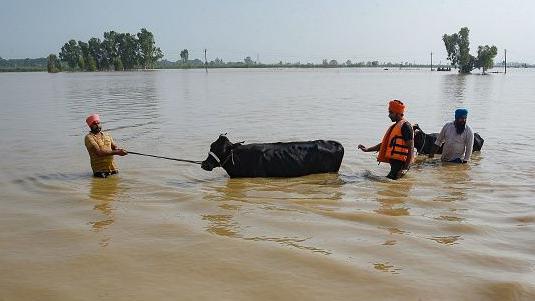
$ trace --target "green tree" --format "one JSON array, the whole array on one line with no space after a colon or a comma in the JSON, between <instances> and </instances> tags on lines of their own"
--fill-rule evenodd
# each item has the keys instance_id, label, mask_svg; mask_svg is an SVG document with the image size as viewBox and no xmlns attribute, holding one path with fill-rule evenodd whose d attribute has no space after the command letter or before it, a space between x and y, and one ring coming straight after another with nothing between
<instances>
[{"instance_id":1,"label":"green tree","mask_svg":"<svg viewBox=\"0 0 535 301\"><path fill-rule=\"evenodd\" d=\"M82 55L81 54L78 58L78 64L77 62L78 67L81 71L85 70L85 61Z\"/></svg>"},{"instance_id":2,"label":"green tree","mask_svg":"<svg viewBox=\"0 0 535 301\"><path fill-rule=\"evenodd\" d=\"M472 70L480 65L486 57L487 53L483 52L481 61L479 55L479 49L478 52L478 58L477 58L470 54L469 31L468 27L462 27L459 32L451 35L444 34L442 38L448 55L448 59L451 63L451 65L458 68L460 73L470 73ZM495 57L493 56L489 59L491 60L490 65L492 66L493 63L492 60ZM483 46L479 46L480 49Z\"/></svg>"},{"instance_id":3,"label":"green tree","mask_svg":"<svg viewBox=\"0 0 535 301\"><path fill-rule=\"evenodd\" d=\"M89 55L88 56L86 62L85 60L85 65L86 71L97 71L97 68L96 61L93 56Z\"/></svg>"},{"instance_id":4,"label":"green tree","mask_svg":"<svg viewBox=\"0 0 535 301\"><path fill-rule=\"evenodd\" d=\"M95 59L92 55L89 46L89 44L81 41L78 41L78 45L81 51L83 60L82 66L80 68L87 71L95 71L96 69L96 63Z\"/></svg>"},{"instance_id":5,"label":"green tree","mask_svg":"<svg viewBox=\"0 0 535 301\"><path fill-rule=\"evenodd\" d=\"M452 66L457 66L459 61L458 36L457 32L451 35L444 34L442 38L443 41L448 55L447 59L450 61Z\"/></svg>"},{"instance_id":6,"label":"green tree","mask_svg":"<svg viewBox=\"0 0 535 301\"><path fill-rule=\"evenodd\" d=\"M180 53L180 57L181 57L183 63L186 64L188 61L189 53L187 49L183 49Z\"/></svg>"},{"instance_id":7,"label":"green tree","mask_svg":"<svg viewBox=\"0 0 535 301\"><path fill-rule=\"evenodd\" d=\"M247 65L252 65L254 63L250 56L248 56L244 59L244 63Z\"/></svg>"},{"instance_id":8,"label":"green tree","mask_svg":"<svg viewBox=\"0 0 535 301\"><path fill-rule=\"evenodd\" d=\"M486 46L479 46L478 49L477 57L476 62L476 68L480 69L481 68L484 75L486 71L494 66L494 59L497 54L497 47L495 46L484 45Z\"/></svg>"},{"instance_id":9,"label":"green tree","mask_svg":"<svg viewBox=\"0 0 535 301\"><path fill-rule=\"evenodd\" d=\"M117 33L114 31L110 31L108 32L104 32L104 39L101 44L102 52L102 68L110 70L113 66L114 70L123 70L121 62L121 68L119 69L117 65L118 60L118 52Z\"/></svg>"},{"instance_id":10,"label":"green tree","mask_svg":"<svg viewBox=\"0 0 535 301\"><path fill-rule=\"evenodd\" d=\"M139 44L137 38L133 35L129 33L119 33L117 36L118 51L118 55L123 63L124 70L130 70L134 68L139 65Z\"/></svg>"},{"instance_id":11,"label":"green tree","mask_svg":"<svg viewBox=\"0 0 535 301\"><path fill-rule=\"evenodd\" d=\"M146 68L152 68L155 62L163 57L161 49L155 46L154 37L152 33L143 28L138 34L122 33L118 33L114 31L104 32L104 39L92 38L87 42L71 40L62 47L60 54L60 59L68 64L71 70L78 68L85 71L108 70L112 69L117 70L128 70L141 67ZM187 49L186 51L186 62L187 60Z\"/></svg>"},{"instance_id":12,"label":"green tree","mask_svg":"<svg viewBox=\"0 0 535 301\"><path fill-rule=\"evenodd\" d=\"M88 51L90 56L94 59L95 67L98 70L108 69L109 67L107 64L102 46L100 39L92 37L88 42Z\"/></svg>"},{"instance_id":13,"label":"green tree","mask_svg":"<svg viewBox=\"0 0 535 301\"><path fill-rule=\"evenodd\" d=\"M66 62L72 71L73 70L74 70L79 63L81 56L81 51L78 45L75 40L74 41L73 39L68 42L64 44L59 55L61 60Z\"/></svg>"},{"instance_id":14,"label":"green tree","mask_svg":"<svg viewBox=\"0 0 535 301\"><path fill-rule=\"evenodd\" d=\"M61 71L61 64L56 55L54 54L50 54L47 59L47 71L50 73L56 73Z\"/></svg>"},{"instance_id":15,"label":"green tree","mask_svg":"<svg viewBox=\"0 0 535 301\"><path fill-rule=\"evenodd\" d=\"M114 70L117 71L123 71L125 70L123 64L123 63L120 57L117 57L113 59L112 65L114 66Z\"/></svg>"},{"instance_id":16,"label":"green tree","mask_svg":"<svg viewBox=\"0 0 535 301\"><path fill-rule=\"evenodd\" d=\"M162 51L157 47L155 47L155 43L153 34L144 28L143 27L137 35L139 46L140 62L144 69L153 68L154 63L163 57Z\"/></svg>"}]
</instances>

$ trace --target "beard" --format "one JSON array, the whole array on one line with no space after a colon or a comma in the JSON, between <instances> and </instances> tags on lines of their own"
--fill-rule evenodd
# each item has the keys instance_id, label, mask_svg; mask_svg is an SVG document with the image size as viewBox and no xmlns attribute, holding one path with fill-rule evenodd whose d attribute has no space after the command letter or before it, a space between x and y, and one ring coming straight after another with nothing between
<instances>
[{"instance_id":1,"label":"beard","mask_svg":"<svg viewBox=\"0 0 535 301\"><path fill-rule=\"evenodd\" d=\"M463 133L466 127L466 123L462 122L455 121L454 123L456 130L457 134L460 135Z\"/></svg>"},{"instance_id":2,"label":"beard","mask_svg":"<svg viewBox=\"0 0 535 301\"><path fill-rule=\"evenodd\" d=\"M99 134L97 133L101 132L101 126L99 125L92 125L90 129L93 134Z\"/></svg>"}]
</instances>

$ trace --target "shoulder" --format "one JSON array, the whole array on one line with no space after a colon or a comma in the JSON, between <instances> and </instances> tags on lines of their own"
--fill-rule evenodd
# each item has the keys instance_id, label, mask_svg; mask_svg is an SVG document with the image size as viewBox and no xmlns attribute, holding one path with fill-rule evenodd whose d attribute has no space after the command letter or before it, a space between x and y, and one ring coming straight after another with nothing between
<instances>
[{"instance_id":1,"label":"shoulder","mask_svg":"<svg viewBox=\"0 0 535 301\"><path fill-rule=\"evenodd\" d=\"M84 138L84 141L87 143L93 141L93 138L91 134L86 134Z\"/></svg>"},{"instance_id":2,"label":"shoulder","mask_svg":"<svg viewBox=\"0 0 535 301\"><path fill-rule=\"evenodd\" d=\"M86 134L84 138L84 143L85 145L88 149L93 147L97 144L94 138L91 134Z\"/></svg>"},{"instance_id":3,"label":"shoulder","mask_svg":"<svg viewBox=\"0 0 535 301\"><path fill-rule=\"evenodd\" d=\"M401 129L402 135L405 140L412 140L413 134L413 129L411 124L407 121L406 121L402 123Z\"/></svg>"},{"instance_id":4,"label":"shoulder","mask_svg":"<svg viewBox=\"0 0 535 301\"><path fill-rule=\"evenodd\" d=\"M466 133L473 136L473 132L472 128L468 125L466 125L465 127L465 131L468 132Z\"/></svg>"},{"instance_id":5,"label":"shoulder","mask_svg":"<svg viewBox=\"0 0 535 301\"><path fill-rule=\"evenodd\" d=\"M442 127L444 128L453 127L455 126L453 121L452 121L445 123L446 124Z\"/></svg>"},{"instance_id":6,"label":"shoulder","mask_svg":"<svg viewBox=\"0 0 535 301\"><path fill-rule=\"evenodd\" d=\"M408 132L412 133L413 131L412 125L407 121L406 121L402 124L401 129L404 132Z\"/></svg>"},{"instance_id":7,"label":"shoulder","mask_svg":"<svg viewBox=\"0 0 535 301\"><path fill-rule=\"evenodd\" d=\"M442 132L444 132L452 128L455 128L455 126L453 122L447 122L447 124L446 122L442 128Z\"/></svg>"},{"instance_id":8,"label":"shoulder","mask_svg":"<svg viewBox=\"0 0 535 301\"><path fill-rule=\"evenodd\" d=\"M412 126L410 122L406 120L405 120L402 125L402 128L407 128L412 130Z\"/></svg>"}]
</instances>

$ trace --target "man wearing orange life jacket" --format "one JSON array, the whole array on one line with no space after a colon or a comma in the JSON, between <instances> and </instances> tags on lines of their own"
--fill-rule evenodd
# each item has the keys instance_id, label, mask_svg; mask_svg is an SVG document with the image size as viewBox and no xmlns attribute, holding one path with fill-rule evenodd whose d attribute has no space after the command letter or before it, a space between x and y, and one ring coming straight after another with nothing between
<instances>
[{"instance_id":1,"label":"man wearing orange life jacket","mask_svg":"<svg viewBox=\"0 0 535 301\"><path fill-rule=\"evenodd\" d=\"M389 102L388 110L389 112L389 118L395 123L389 127L384 136L382 142L372 147L368 148L361 144L357 146L361 150L365 152L379 151L377 158L378 162L386 162L391 165L391 169L387 177L394 180L398 179L407 172L413 159L414 135L412 127L410 123L404 119L405 104L398 100L393 100Z\"/></svg>"}]
</instances>

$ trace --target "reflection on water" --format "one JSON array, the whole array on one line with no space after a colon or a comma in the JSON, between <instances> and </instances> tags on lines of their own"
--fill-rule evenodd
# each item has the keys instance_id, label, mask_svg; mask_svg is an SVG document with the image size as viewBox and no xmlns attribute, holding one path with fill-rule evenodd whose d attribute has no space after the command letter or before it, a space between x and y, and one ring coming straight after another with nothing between
<instances>
[{"instance_id":1,"label":"reflection on water","mask_svg":"<svg viewBox=\"0 0 535 301\"><path fill-rule=\"evenodd\" d=\"M90 222L92 230L96 232L99 232L107 228L113 224L115 220L114 207L114 202L116 202L118 198L119 176L112 176L106 179L92 178L90 186L89 197L95 204L93 209L102 215L102 218L98 220ZM109 243L111 237L106 237L101 240L101 246L106 247Z\"/></svg>"},{"instance_id":2,"label":"reflection on water","mask_svg":"<svg viewBox=\"0 0 535 301\"><path fill-rule=\"evenodd\" d=\"M442 215L438 217L436 217L437 220L441 220L455 222L460 222L465 220L465 219L460 217L448 215Z\"/></svg>"},{"instance_id":3,"label":"reflection on water","mask_svg":"<svg viewBox=\"0 0 535 301\"><path fill-rule=\"evenodd\" d=\"M206 214L202 216L202 220L208 221L209 223L206 230L211 233L214 234L227 237L240 237L237 233L238 228L238 224L232 220L234 216L230 215L216 214L210 215Z\"/></svg>"},{"instance_id":4,"label":"reflection on water","mask_svg":"<svg viewBox=\"0 0 535 301\"><path fill-rule=\"evenodd\" d=\"M454 236L438 236L429 238L429 239L437 242L438 243L446 245L453 245L458 243L457 241L463 238L460 237L462 236L456 235L452 235Z\"/></svg>"},{"instance_id":5,"label":"reflection on water","mask_svg":"<svg viewBox=\"0 0 535 301\"><path fill-rule=\"evenodd\" d=\"M373 265L375 269L380 271L382 272L386 272L390 273L394 275L400 274L399 271L403 270L400 268L398 268L388 262L383 262L385 263L374 263Z\"/></svg>"},{"instance_id":6,"label":"reflection on water","mask_svg":"<svg viewBox=\"0 0 535 301\"><path fill-rule=\"evenodd\" d=\"M441 83L442 90L439 99L440 97L442 105L441 110L443 112L453 112L456 107L462 106L464 98L465 98L467 82L468 77L464 75L458 74L448 74L442 77L442 85Z\"/></svg>"},{"instance_id":7,"label":"reflection on water","mask_svg":"<svg viewBox=\"0 0 535 301\"><path fill-rule=\"evenodd\" d=\"M390 216L406 216L410 215L409 208L406 207L406 203L411 197L410 192L414 184L412 179L408 179L408 175L403 178L394 182L386 184L377 184L377 201L379 204L379 208L373 211L379 214Z\"/></svg>"},{"instance_id":8,"label":"reflection on water","mask_svg":"<svg viewBox=\"0 0 535 301\"><path fill-rule=\"evenodd\" d=\"M463 201L467 199L467 192L473 188L472 180L470 174L470 165L466 164L461 165L457 164L444 163L440 166L438 166L438 171L436 174L438 183L445 189L442 194L434 198L434 201L448 202Z\"/></svg>"},{"instance_id":9,"label":"reflection on water","mask_svg":"<svg viewBox=\"0 0 535 301\"><path fill-rule=\"evenodd\" d=\"M247 215L258 214L266 219L267 227L271 227L271 220L290 222L286 219L305 214L310 210L322 210L325 205L332 205L344 195L339 191L343 183L335 173L326 175L315 175L292 179L228 179L225 185L208 189L204 199L210 201L218 203L218 208L221 214L202 214L202 220L207 221L206 231L218 235L227 237L238 238L249 241L275 242L279 244L326 255L330 255L329 251L316 247L310 246L309 237L299 237L277 236L262 234L266 229L260 229L248 224L248 219L243 217Z\"/></svg>"},{"instance_id":10,"label":"reflection on water","mask_svg":"<svg viewBox=\"0 0 535 301\"><path fill-rule=\"evenodd\" d=\"M397 242L397 240L387 240L381 245L391 246L396 244Z\"/></svg>"}]
</instances>

